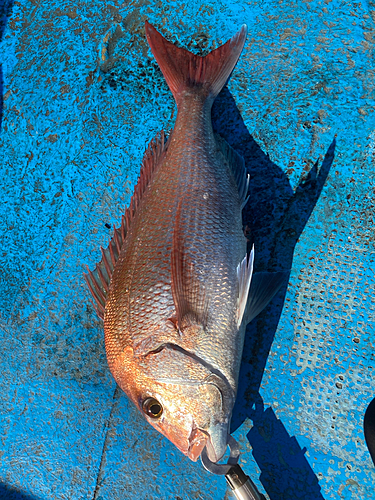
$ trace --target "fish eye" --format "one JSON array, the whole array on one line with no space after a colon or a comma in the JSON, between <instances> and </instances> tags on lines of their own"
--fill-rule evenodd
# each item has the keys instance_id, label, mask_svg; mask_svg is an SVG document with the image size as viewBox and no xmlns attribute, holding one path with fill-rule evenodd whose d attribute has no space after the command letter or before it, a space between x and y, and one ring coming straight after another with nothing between
<instances>
[{"instance_id":1,"label":"fish eye","mask_svg":"<svg viewBox=\"0 0 375 500\"><path fill-rule=\"evenodd\" d=\"M150 417L150 418L155 419L159 418L162 414L163 412L163 408L161 404L154 398L148 398L142 403L142 408L145 414Z\"/></svg>"}]
</instances>

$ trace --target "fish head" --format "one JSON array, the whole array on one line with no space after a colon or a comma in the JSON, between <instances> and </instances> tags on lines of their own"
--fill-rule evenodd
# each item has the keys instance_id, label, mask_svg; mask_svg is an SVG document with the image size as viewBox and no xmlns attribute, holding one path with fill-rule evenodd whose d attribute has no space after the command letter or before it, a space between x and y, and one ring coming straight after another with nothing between
<instances>
[{"instance_id":1,"label":"fish head","mask_svg":"<svg viewBox=\"0 0 375 500\"><path fill-rule=\"evenodd\" d=\"M185 352L177 346L165 345L163 347L143 356L135 356L128 347L128 357L118 364L116 369L111 370L117 382L132 400L149 423L171 441L178 449L192 460L196 462L205 446L210 460L216 463L224 454L227 447L231 414L234 403L234 392L225 378L216 370Z\"/></svg>"},{"instance_id":2,"label":"fish head","mask_svg":"<svg viewBox=\"0 0 375 500\"><path fill-rule=\"evenodd\" d=\"M194 461L198 459L204 447L211 450L211 456L214 462L220 459L226 450L228 439L228 418L222 414L222 400L221 395L214 383L204 383L197 385L180 384L175 383L162 383L154 384L152 392L148 386L146 394L142 396L138 406L143 413L149 423L176 445L179 450Z\"/></svg>"}]
</instances>

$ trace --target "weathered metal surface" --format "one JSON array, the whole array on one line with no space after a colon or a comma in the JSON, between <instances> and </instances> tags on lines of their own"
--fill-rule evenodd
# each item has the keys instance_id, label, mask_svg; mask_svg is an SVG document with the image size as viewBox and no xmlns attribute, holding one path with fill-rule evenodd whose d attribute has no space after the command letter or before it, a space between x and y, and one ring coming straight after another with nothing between
<instances>
[{"instance_id":1,"label":"weathered metal surface","mask_svg":"<svg viewBox=\"0 0 375 500\"><path fill-rule=\"evenodd\" d=\"M175 115L173 100L145 42L143 23L146 18L168 36L191 49L203 50L228 39L245 21L250 29L247 44L227 90L221 96L214 109L214 125L244 156L252 176L250 208L258 215L248 234L258 243L257 269L293 265L288 286L248 328L238 400L232 424L243 450L242 467L271 499L372 499L375 473L363 439L362 414L374 395L374 168L375 146L374 75L375 7L372 2L337 1L193 2L37 2L24 0L13 3L1 46L4 106L0 143L1 189L0 318L1 337L0 483L3 499L15 488L37 499L151 499L230 498L222 478L208 475L199 463L193 464L143 421L122 393L118 392L106 366L102 327L92 308L82 276L85 264L92 264L99 259L99 245L106 243L112 231L105 224L118 224L137 177L145 146L160 128L171 128ZM323 158L336 133L337 143L332 166L330 155L326 160L320 180L310 179L293 192L318 157ZM317 202L321 180L329 175Z\"/></svg>"}]
</instances>

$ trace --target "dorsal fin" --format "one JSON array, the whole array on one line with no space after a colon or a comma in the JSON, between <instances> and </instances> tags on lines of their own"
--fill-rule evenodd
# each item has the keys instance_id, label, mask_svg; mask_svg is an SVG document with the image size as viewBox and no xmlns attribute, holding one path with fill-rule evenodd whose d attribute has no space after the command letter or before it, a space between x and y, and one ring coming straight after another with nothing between
<instances>
[{"instance_id":1,"label":"dorsal fin","mask_svg":"<svg viewBox=\"0 0 375 500\"><path fill-rule=\"evenodd\" d=\"M114 227L114 235L110 241L106 249L101 248L102 258L93 271L88 270L88 274L84 274L85 279L91 292L93 299L92 303L99 317L104 320L105 305L111 279L112 275L131 224L146 188L150 181L155 169L160 163L165 154L167 148L164 131L161 131L150 143L145 152L139 177L129 207L125 209L125 213L122 217L121 224L119 228Z\"/></svg>"},{"instance_id":2,"label":"dorsal fin","mask_svg":"<svg viewBox=\"0 0 375 500\"><path fill-rule=\"evenodd\" d=\"M238 189L239 195L241 202L241 209L243 209L246 204L248 200L248 191L250 176L246 172L245 164L244 160L227 142L227 141L218 134L215 134L215 139L219 150L222 154L229 165L235 178Z\"/></svg>"}]
</instances>

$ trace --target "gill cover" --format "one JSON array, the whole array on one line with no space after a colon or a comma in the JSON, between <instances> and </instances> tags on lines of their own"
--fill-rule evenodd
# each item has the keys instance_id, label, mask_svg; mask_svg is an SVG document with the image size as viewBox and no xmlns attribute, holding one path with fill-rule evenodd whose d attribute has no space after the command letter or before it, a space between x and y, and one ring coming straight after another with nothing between
<instances>
[{"instance_id":1,"label":"gill cover","mask_svg":"<svg viewBox=\"0 0 375 500\"><path fill-rule=\"evenodd\" d=\"M202 360L178 346L173 344L166 344L139 359L139 367L147 377L152 377L159 386L164 386L160 398L162 403L166 406L165 422L162 418L160 423L151 423L186 453L178 443L178 438L168 419L168 414L176 403L180 405L171 412L177 414L181 409L187 413L180 418L191 421L192 432L204 434L207 438L205 443L209 457L213 462L221 459L227 447L230 421L235 398L234 391L221 372ZM197 459L198 455L193 458L189 453L190 458ZM181 391L176 388L186 388ZM171 392L167 391L169 386ZM186 408L190 408L190 412Z\"/></svg>"}]
</instances>

